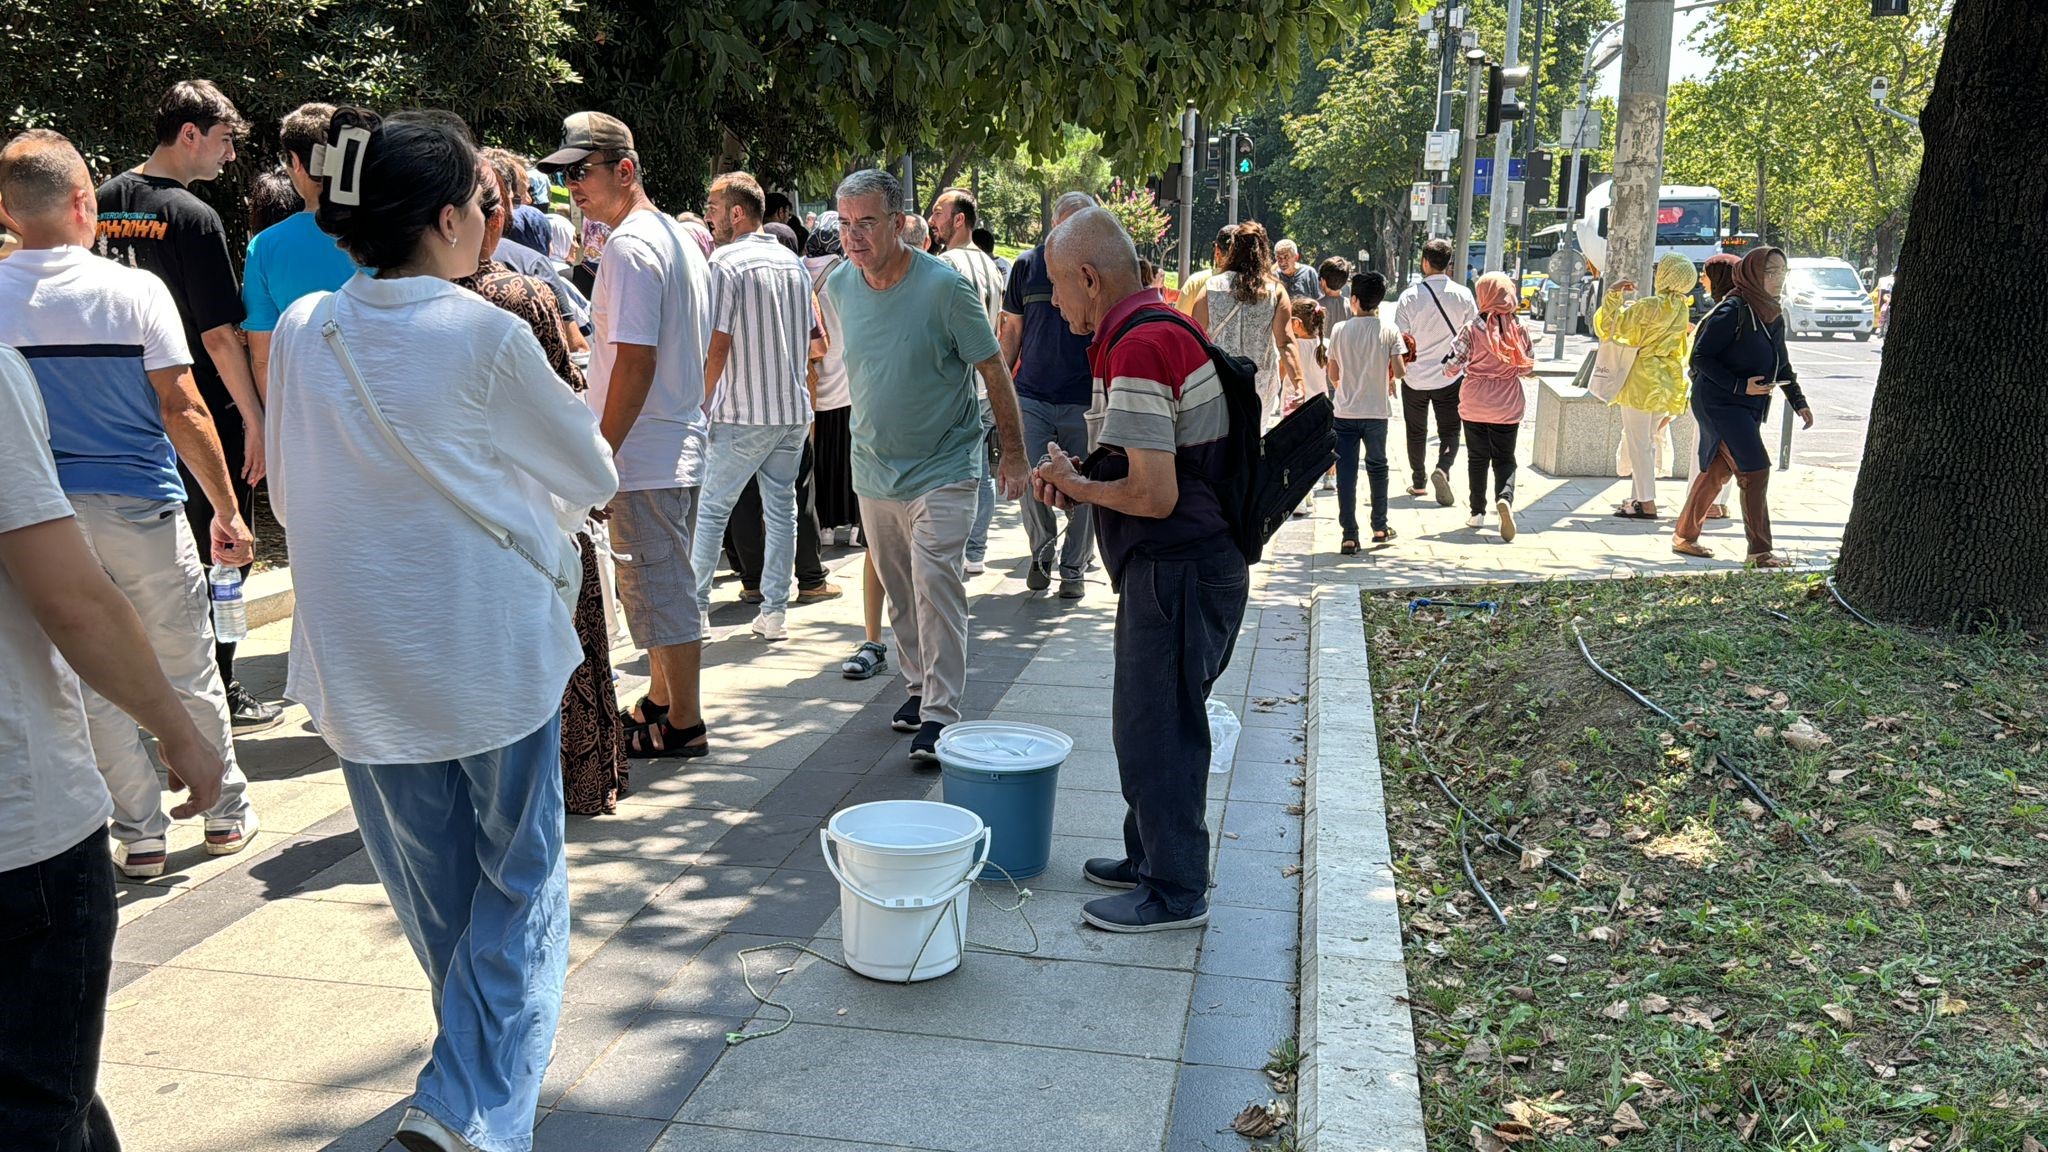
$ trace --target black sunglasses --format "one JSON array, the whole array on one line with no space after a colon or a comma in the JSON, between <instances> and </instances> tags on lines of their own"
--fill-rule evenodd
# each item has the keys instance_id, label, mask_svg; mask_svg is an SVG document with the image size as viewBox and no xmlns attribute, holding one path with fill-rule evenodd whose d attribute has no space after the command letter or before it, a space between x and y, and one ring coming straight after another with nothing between
<instances>
[{"instance_id":1,"label":"black sunglasses","mask_svg":"<svg viewBox=\"0 0 2048 1152\"><path fill-rule=\"evenodd\" d=\"M560 170L557 175L562 183L574 183L584 181L588 176L591 168L598 166L615 166L623 161L624 157L605 160L597 160L587 159L579 161Z\"/></svg>"}]
</instances>

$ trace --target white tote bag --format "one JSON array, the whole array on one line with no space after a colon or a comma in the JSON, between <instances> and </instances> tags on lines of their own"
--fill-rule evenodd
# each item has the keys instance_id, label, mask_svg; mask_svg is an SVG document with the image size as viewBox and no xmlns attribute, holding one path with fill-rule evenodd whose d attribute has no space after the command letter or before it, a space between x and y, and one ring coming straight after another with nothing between
<instances>
[{"instance_id":1,"label":"white tote bag","mask_svg":"<svg viewBox=\"0 0 2048 1152\"><path fill-rule=\"evenodd\" d=\"M1588 391L1604 402L1612 404L1625 385L1639 352L1637 348L1612 341L1602 341L1598 347L1592 372L1587 385Z\"/></svg>"}]
</instances>

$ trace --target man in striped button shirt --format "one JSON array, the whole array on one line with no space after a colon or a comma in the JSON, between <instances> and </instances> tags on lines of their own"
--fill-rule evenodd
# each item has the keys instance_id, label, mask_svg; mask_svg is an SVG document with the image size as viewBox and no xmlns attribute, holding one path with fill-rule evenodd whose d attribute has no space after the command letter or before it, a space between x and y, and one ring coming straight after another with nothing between
<instances>
[{"instance_id":1,"label":"man in striped button shirt","mask_svg":"<svg viewBox=\"0 0 2048 1152\"><path fill-rule=\"evenodd\" d=\"M785 613L792 595L797 521L796 486L814 409L807 381L809 341L814 324L809 276L800 259L762 229L766 198L754 176L732 171L712 181L705 216L718 246L711 258L713 329L705 363L706 409L710 421L706 468L692 548L700 611L708 612L712 580L728 520L748 481L758 478L765 537L760 589L764 600L751 630L764 640L786 638Z\"/></svg>"}]
</instances>

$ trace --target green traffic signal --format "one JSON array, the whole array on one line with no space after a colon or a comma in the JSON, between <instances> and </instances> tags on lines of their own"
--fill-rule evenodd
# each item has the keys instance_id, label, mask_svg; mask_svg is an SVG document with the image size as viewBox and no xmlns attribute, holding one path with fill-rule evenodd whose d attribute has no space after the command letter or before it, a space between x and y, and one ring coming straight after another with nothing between
<instances>
[{"instance_id":1,"label":"green traffic signal","mask_svg":"<svg viewBox=\"0 0 2048 1152\"><path fill-rule=\"evenodd\" d=\"M1247 157L1241 157L1238 161L1238 171L1240 175L1247 175L1251 174L1253 166L1252 158Z\"/></svg>"}]
</instances>

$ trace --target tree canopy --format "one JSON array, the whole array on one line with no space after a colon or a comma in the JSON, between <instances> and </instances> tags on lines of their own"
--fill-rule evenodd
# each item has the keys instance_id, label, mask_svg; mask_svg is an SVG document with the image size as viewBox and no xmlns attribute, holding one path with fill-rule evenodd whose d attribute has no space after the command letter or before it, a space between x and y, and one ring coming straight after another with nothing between
<instances>
[{"instance_id":1,"label":"tree canopy","mask_svg":"<svg viewBox=\"0 0 2048 1152\"><path fill-rule=\"evenodd\" d=\"M1673 86L1665 157L1667 182L1710 184L1749 209L1747 228L1765 227L1773 239L1801 254L1839 255L1889 271L1920 169L1922 144L1918 130L1876 108L1869 92L1874 76L1889 80L1891 105L1910 114L1919 111L1932 90L1951 3L1921 4L1908 19L1871 19L1865 0L1732 0L1710 13L1701 48L1719 63L1711 77Z\"/></svg>"}]
</instances>

